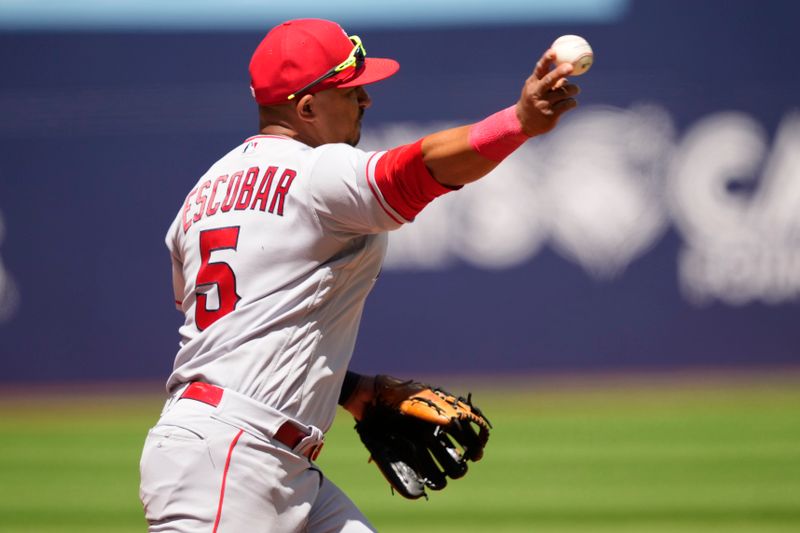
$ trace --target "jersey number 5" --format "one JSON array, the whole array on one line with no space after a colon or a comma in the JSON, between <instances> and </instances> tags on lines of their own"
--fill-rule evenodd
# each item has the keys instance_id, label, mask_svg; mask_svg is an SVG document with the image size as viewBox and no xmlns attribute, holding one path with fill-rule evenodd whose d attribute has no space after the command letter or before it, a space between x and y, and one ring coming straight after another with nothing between
<instances>
[{"instance_id":1,"label":"jersey number 5","mask_svg":"<svg viewBox=\"0 0 800 533\"><path fill-rule=\"evenodd\" d=\"M199 330L204 330L224 316L233 311L241 297L236 293L236 277L230 266L224 262L209 262L211 252L217 250L232 249L236 251L240 227L226 227L201 232L199 238L201 261L195 284L196 290L195 322ZM217 309L207 309L207 293L198 291L202 286L216 285L219 305Z\"/></svg>"}]
</instances>

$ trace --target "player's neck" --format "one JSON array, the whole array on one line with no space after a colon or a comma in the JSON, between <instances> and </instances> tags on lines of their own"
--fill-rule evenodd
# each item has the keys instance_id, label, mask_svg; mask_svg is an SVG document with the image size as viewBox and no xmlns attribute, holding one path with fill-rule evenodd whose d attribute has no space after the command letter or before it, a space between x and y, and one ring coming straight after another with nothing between
<instances>
[{"instance_id":1,"label":"player's neck","mask_svg":"<svg viewBox=\"0 0 800 533\"><path fill-rule=\"evenodd\" d=\"M289 137L294 139L298 137L299 133L292 128L281 125L275 124L271 124L273 125L268 125L261 128L260 134L267 135L277 135Z\"/></svg>"},{"instance_id":2,"label":"player's neck","mask_svg":"<svg viewBox=\"0 0 800 533\"><path fill-rule=\"evenodd\" d=\"M273 124L262 127L260 133L266 135L278 135L287 137L303 143L312 147L317 147L320 143L315 141L315 140L307 135L305 135L293 128L278 124Z\"/></svg>"}]
</instances>

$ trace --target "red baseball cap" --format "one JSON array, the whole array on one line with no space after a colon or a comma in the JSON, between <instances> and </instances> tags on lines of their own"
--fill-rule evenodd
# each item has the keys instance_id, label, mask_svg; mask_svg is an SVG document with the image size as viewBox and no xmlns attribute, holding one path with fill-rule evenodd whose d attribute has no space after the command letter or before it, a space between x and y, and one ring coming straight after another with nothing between
<instances>
[{"instance_id":1,"label":"red baseball cap","mask_svg":"<svg viewBox=\"0 0 800 533\"><path fill-rule=\"evenodd\" d=\"M353 51L354 43L337 23L321 19L298 19L285 22L273 28L264 38L254 52L249 66L252 93L258 103L265 106L286 103L289 97L347 59ZM389 77L399 71L399 63L391 59L368 57L360 68L353 67L347 68L307 90L309 94L336 87L352 87L373 83Z\"/></svg>"}]
</instances>

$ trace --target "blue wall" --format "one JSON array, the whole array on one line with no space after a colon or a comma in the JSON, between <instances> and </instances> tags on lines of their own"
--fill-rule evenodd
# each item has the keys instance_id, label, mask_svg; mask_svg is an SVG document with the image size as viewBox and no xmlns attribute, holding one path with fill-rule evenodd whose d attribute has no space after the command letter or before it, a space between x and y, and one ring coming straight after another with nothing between
<instances>
[{"instance_id":1,"label":"blue wall","mask_svg":"<svg viewBox=\"0 0 800 533\"><path fill-rule=\"evenodd\" d=\"M367 305L354 363L362 371L442 372L458 361L458 372L472 372L778 365L800 363L797 295L800 291L800 78L795 67L798 7L787 1L634 2L622 20L611 23L565 23L409 28L347 27L363 37L370 55L395 57L403 64L399 76L369 89L376 105L367 113L365 146L371 147L422 134L445 122L475 120L513 102L539 54L558 35L575 32L588 38L597 53L595 67L576 81L582 86L581 106L555 135L536 140L487 181L493 184L441 202L396 240L393 255ZM255 109L248 92L247 63L263 32L48 32L0 32L0 263L0 348L2 381L162 378L171 368L181 318L173 309L164 233L189 187L214 160L256 129ZM517 236L512 222L485 218L492 211L518 216L527 231ZM512 256L500 257L483 242L488 235ZM514 194L518 185L531 197L530 210ZM464 241L479 248L474 257L464 250Z\"/></svg>"}]
</instances>

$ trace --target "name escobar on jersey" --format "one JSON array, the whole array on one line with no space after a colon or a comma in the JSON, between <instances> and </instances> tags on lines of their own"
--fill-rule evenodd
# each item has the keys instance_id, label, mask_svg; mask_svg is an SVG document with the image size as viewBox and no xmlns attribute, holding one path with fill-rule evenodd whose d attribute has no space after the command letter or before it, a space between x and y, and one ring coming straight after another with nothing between
<instances>
[{"instance_id":1,"label":"name escobar on jersey","mask_svg":"<svg viewBox=\"0 0 800 533\"><path fill-rule=\"evenodd\" d=\"M212 216L219 212L227 212L232 209L237 211L258 209L263 212L283 216L286 197L293 181L297 174L295 170L287 168L280 172L280 176L276 181L275 177L279 175L279 167L270 165L261 175L259 166L253 166L246 170L240 170L232 174L224 174L213 180L206 180L193 189L186 197L183 208L182 217L184 234L195 223L203 218ZM225 195L223 200L221 188L227 184ZM273 181L277 182L273 190Z\"/></svg>"}]
</instances>

